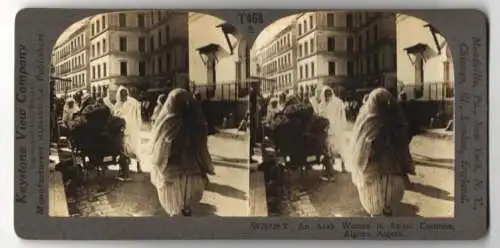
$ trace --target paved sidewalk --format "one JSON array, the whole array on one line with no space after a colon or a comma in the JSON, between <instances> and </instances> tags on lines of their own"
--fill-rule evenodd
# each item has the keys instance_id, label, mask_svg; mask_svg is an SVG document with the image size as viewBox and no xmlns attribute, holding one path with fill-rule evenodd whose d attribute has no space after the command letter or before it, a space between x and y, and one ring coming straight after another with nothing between
<instances>
[{"instance_id":1,"label":"paved sidewalk","mask_svg":"<svg viewBox=\"0 0 500 248\"><path fill-rule=\"evenodd\" d=\"M436 139L418 135L412 142L411 147L412 155L415 162L417 175L410 177L415 186L413 190L407 190L400 208L394 211L399 216L446 217L454 217L454 150L453 141L448 139ZM294 217L351 217L368 216L360 204L357 190L353 184L349 173L336 173L336 182L324 182L319 180L321 173L320 168L315 166L314 170L310 171L304 182L300 180L298 173L292 173L291 184L291 197L284 214Z\"/></svg>"},{"instance_id":2,"label":"paved sidewalk","mask_svg":"<svg viewBox=\"0 0 500 248\"><path fill-rule=\"evenodd\" d=\"M209 148L215 168L216 175L210 177L210 182L204 194L201 204L193 208L193 216L248 216L248 188L249 172L246 157L246 150L247 141L209 136ZM117 174L115 165L107 174L108 181L106 179L107 193L98 197L96 201L89 201L85 198L74 204L70 204L70 212L87 217L107 216L134 217L157 216L167 216L163 210L158 200L157 192L150 181L148 165L141 165L144 173L135 172L136 167L134 162L131 166L132 182L120 182L113 179ZM148 137L148 133L144 132L144 142Z\"/></svg>"}]
</instances>

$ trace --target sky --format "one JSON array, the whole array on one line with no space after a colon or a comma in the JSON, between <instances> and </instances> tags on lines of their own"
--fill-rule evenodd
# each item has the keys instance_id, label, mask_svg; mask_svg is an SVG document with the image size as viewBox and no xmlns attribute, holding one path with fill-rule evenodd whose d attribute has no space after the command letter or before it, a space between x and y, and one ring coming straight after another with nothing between
<instances>
[{"instance_id":1,"label":"sky","mask_svg":"<svg viewBox=\"0 0 500 248\"><path fill-rule=\"evenodd\" d=\"M282 18L271 24L262 31L257 38L252 48L254 51L265 45L278 33L285 28L294 20L297 15L293 15L286 17Z\"/></svg>"}]
</instances>

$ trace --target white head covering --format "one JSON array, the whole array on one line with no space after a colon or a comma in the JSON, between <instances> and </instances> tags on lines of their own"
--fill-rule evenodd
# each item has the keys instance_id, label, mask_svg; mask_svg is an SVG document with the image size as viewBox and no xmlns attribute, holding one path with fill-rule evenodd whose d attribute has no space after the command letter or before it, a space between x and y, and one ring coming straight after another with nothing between
<instances>
[{"instance_id":1,"label":"white head covering","mask_svg":"<svg viewBox=\"0 0 500 248\"><path fill-rule=\"evenodd\" d=\"M129 154L137 154L138 150L137 149L140 143L142 121L141 112L141 107L139 101L128 95L126 100L122 102L119 96L121 91L125 90L128 94L129 92L127 88L120 86L118 89L116 99L118 100L114 106L113 114L118 117L124 119L126 123L125 134L125 141L126 149Z\"/></svg>"},{"instance_id":2,"label":"white head covering","mask_svg":"<svg viewBox=\"0 0 500 248\"><path fill-rule=\"evenodd\" d=\"M65 104L63 108L63 121L69 121L73 119L74 115L80 111L80 109L78 105L74 99L70 97L66 99ZM72 101L73 105L70 109L69 105Z\"/></svg>"},{"instance_id":3,"label":"white head covering","mask_svg":"<svg viewBox=\"0 0 500 248\"><path fill-rule=\"evenodd\" d=\"M349 156L346 163L351 170L354 184L361 187L366 181L367 177L395 174L414 173L414 167L409 150L407 126L402 112L396 100L389 91L383 88L379 88L374 90L369 94L366 102L362 107L356 119L352 133L352 140L349 148ZM370 157L375 154L378 161L371 161Z\"/></svg>"}]
</instances>

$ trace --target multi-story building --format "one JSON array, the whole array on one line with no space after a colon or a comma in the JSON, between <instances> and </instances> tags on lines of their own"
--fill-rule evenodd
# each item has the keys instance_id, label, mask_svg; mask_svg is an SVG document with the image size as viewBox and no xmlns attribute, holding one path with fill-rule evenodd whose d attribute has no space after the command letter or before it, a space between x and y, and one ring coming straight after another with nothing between
<instances>
[{"instance_id":1,"label":"multi-story building","mask_svg":"<svg viewBox=\"0 0 500 248\"><path fill-rule=\"evenodd\" d=\"M264 96L268 95L271 91L278 93L288 90L292 90L294 87L294 83L296 80L296 35L294 22L293 22L278 32L272 39L258 49L254 63L256 63L255 73L262 79L261 92Z\"/></svg>"},{"instance_id":2,"label":"multi-story building","mask_svg":"<svg viewBox=\"0 0 500 248\"><path fill-rule=\"evenodd\" d=\"M250 75L250 49L240 33L233 26L214 16L199 13L189 12L189 78L194 85L206 88L208 86L213 87L216 98L218 94L225 94L224 97L234 96L238 96L238 88L242 82L246 82Z\"/></svg>"},{"instance_id":3,"label":"multi-story building","mask_svg":"<svg viewBox=\"0 0 500 248\"><path fill-rule=\"evenodd\" d=\"M124 85L132 90L135 97L140 91L169 88L188 83L189 60L188 53L188 12L180 12L158 11L153 12L139 11L129 11L127 12L115 12L96 15L87 19L84 25L70 35L62 34L75 39L67 42L61 42L53 51L53 63L55 67L55 76L60 76L74 80L70 83L61 81L56 88L59 92L68 91L74 92L85 89L96 95L104 95L109 84Z\"/></svg>"},{"instance_id":4,"label":"multi-story building","mask_svg":"<svg viewBox=\"0 0 500 248\"><path fill-rule=\"evenodd\" d=\"M52 76L61 79L67 79L65 80L55 80L55 94L59 97L63 95L71 95L80 90L83 90L87 88L89 84L88 70L89 58L89 38L88 29L89 19L87 18L72 25L64 35L60 37L53 49L52 56Z\"/></svg>"},{"instance_id":5,"label":"multi-story building","mask_svg":"<svg viewBox=\"0 0 500 248\"><path fill-rule=\"evenodd\" d=\"M451 100L453 98L454 78L454 70L452 57L450 48L445 38L439 32L436 28L421 19L406 15L398 14L397 23L397 76L400 86L405 92L409 98L427 100L438 100L447 99Z\"/></svg>"},{"instance_id":6,"label":"multi-story building","mask_svg":"<svg viewBox=\"0 0 500 248\"><path fill-rule=\"evenodd\" d=\"M111 84L124 85L136 93L152 88L173 87L180 77L187 74L187 31L187 13L171 13L166 11L146 12L135 12L126 12L106 13L92 17L90 21L91 45L91 56L90 60L92 91L97 93L104 92L106 87Z\"/></svg>"},{"instance_id":7,"label":"multi-story building","mask_svg":"<svg viewBox=\"0 0 500 248\"><path fill-rule=\"evenodd\" d=\"M297 15L293 25L292 43L295 51L292 63L295 68L295 77L292 76L292 87L300 93L309 94L313 92L318 85L341 86L345 88L356 88L365 87L370 84L387 85L396 84L396 32L395 15L390 13L366 12L338 12L318 11L316 12L308 12ZM260 57L266 56L262 49L257 52L258 60L262 63L267 63ZM270 70L266 71L270 75L274 75L276 69L270 64ZM279 33L269 44L275 44L280 37ZM279 82L274 82L275 86L279 86ZM261 67L262 71L268 70ZM268 85L263 88L270 88ZM286 28L281 32L286 32Z\"/></svg>"},{"instance_id":8,"label":"multi-story building","mask_svg":"<svg viewBox=\"0 0 500 248\"><path fill-rule=\"evenodd\" d=\"M400 38L396 33L396 14L389 12L356 12L354 15L354 24L355 28L353 36L355 40L357 55L355 63L355 74L362 77L357 77L358 84L354 83L358 88L360 82L365 86L384 86L391 89L395 87L397 82L396 73L397 69L396 40Z\"/></svg>"}]
</instances>

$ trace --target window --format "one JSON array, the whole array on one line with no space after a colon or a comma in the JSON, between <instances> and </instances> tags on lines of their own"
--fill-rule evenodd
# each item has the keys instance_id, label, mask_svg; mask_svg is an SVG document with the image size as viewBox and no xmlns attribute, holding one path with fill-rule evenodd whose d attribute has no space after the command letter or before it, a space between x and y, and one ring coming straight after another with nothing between
<instances>
[{"instance_id":1,"label":"window","mask_svg":"<svg viewBox=\"0 0 500 248\"><path fill-rule=\"evenodd\" d=\"M298 27L298 35L300 36L302 33L302 26L299 22Z\"/></svg>"},{"instance_id":2,"label":"window","mask_svg":"<svg viewBox=\"0 0 500 248\"><path fill-rule=\"evenodd\" d=\"M155 49L154 46L154 36L151 36L150 39L150 51L153 51Z\"/></svg>"},{"instance_id":3,"label":"window","mask_svg":"<svg viewBox=\"0 0 500 248\"><path fill-rule=\"evenodd\" d=\"M313 62L311 62L311 77L315 77L315 63Z\"/></svg>"},{"instance_id":4,"label":"window","mask_svg":"<svg viewBox=\"0 0 500 248\"><path fill-rule=\"evenodd\" d=\"M305 72L305 78L308 78L309 76L308 68L308 64L305 64L304 66L305 70L304 68Z\"/></svg>"},{"instance_id":5,"label":"window","mask_svg":"<svg viewBox=\"0 0 500 248\"><path fill-rule=\"evenodd\" d=\"M102 52L105 53L106 53L106 47L107 43L106 45L106 39L103 39L102 44L103 44L102 47Z\"/></svg>"},{"instance_id":6,"label":"window","mask_svg":"<svg viewBox=\"0 0 500 248\"><path fill-rule=\"evenodd\" d=\"M366 33L366 48L368 48L370 44L370 30L367 30Z\"/></svg>"},{"instance_id":7,"label":"window","mask_svg":"<svg viewBox=\"0 0 500 248\"><path fill-rule=\"evenodd\" d=\"M155 74L155 67L156 69L155 65L155 61L153 58L151 61L151 67L150 65L151 70L150 68L152 74Z\"/></svg>"},{"instance_id":8,"label":"window","mask_svg":"<svg viewBox=\"0 0 500 248\"><path fill-rule=\"evenodd\" d=\"M92 68L92 79L96 79L96 69L94 65Z\"/></svg>"},{"instance_id":9,"label":"window","mask_svg":"<svg viewBox=\"0 0 500 248\"><path fill-rule=\"evenodd\" d=\"M313 29L313 15L309 16L309 28L312 29Z\"/></svg>"},{"instance_id":10,"label":"window","mask_svg":"<svg viewBox=\"0 0 500 248\"><path fill-rule=\"evenodd\" d=\"M98 19L96 22L96 33L98 34L100 31L100 22Z\"/></svg>"},{"instance_id":11,"label":"window","mask_svg":"<svg viewBox=\"0 0 500 248\"><path fill-rule=\"evenodd\" d=\"M165 34L166 38L165 39L167 43L168 43L168 42L170 39L170 28L171 27L167 26L165 28Z\"/></svg>"},{"instance_id":12,"label":"window","mask_svg":"<svg viewBox=\"0 0 500 248\"><path fill-rule=\"evenodd\" d=\"M91 35L94 36L95 34L95 26L93 23L91 26Z\"/></svg>"},{"instance_id":13,"label":"window","mask_svg":"<svg viewBox=\"0 0 500 248\"><path fill-rule=\"evenodd\" d=\"M159 58L158 56L158 64L157 62L158 68L158 72L161 73L163 72L163 63L161 55Z\"/></svg>"},{"instance_id":14,"label":"window","mask_svg":"<svg viewBox=\"0 0 500 248\"><path fill-rule=\"evenodd\" d=\"M373 27L373 34L374 38L373 38L375 42L378 41L378 27L379 26L375 25Z\"/></svg>"},{"instance_id":15,"label":"window","mask_svg":"<svg viewBox=\"0 0 500 248\"><path fill-rule=\"evenodd\" d=\"M379 71L379 60L378 53L375 53L373 58L374 62L374 71L377 72Z\"/></svg>"},{"instance_id":16,"label":"window","mask_svg":"<svg viewBox=\"0 0 500 248\"><path fill-rule=\"evenodd\" d=\"M302 44L300 44L298 48L298 56L301 57L302 55Z\"/></svg>"},{"instance_id":17,"label":"window","mask_svg":"<svg viewBox=\"0 0 500 248\"><path fill-rule=\"evenodd\" d=\"M352 51L353 51L354 42L352 37L348 37L347 40L347 51L351 52Z\"/></svg>"},{"instance_id":18,"label":"window","mask_svg":"<svg viewBox=\"0 0 500 248\"><path fill-rule=\"evenodd\" d=\"M305 42L304 45L304 56L307 56L309 52L308 47L308 42Z\"/></svg>"},{"instance_id":19,"label":"window","mask_svg":"<svg viewBox=\"0 0 500 248\"><path fill-rule=\"evenodd\" d=\"M122 52L126 52L127 50L127 41L126 37L120 37L119 40L119 50Z\"/></svg>"},{"instance_id":20,"label":"window","mask_svg":"<svg viewBox=\"0 0 500 248\"><path fill-rule=\"evenodd\" d=\"M329 27L333 27L334 25L334 15L333 13L329 13L328 15L327 13L327 26Z\"/></svg>"},{"instance_id":21,"label":"window","mask_svg":"<svg viewBox=\"0 0 500 248\"><path fill-rule=\"evenodd\" d=\"M120 64L120 76L127 76L128 74L128 69L127 67L128 65L126 61L121 61Z\"/></svg>"},{"instance_id":22,"label":"window","mask_svg":"<svg viewBox=\"0 0 500 248\"><path fill-rule=\"evenodd\" d=\"M102 29L104 30L106 26L106 16L102 16Z\"/></svg>"},{"instance_id":23,"label":"window","mask_svg":"<svg viewBox=\"0 0 500 248\"><path fill-rule=\"evenodd\" d=\"M328 37L328 51L335 51L335 37Z\"/></svg>"},{"instance_id":24,"label":"window","mask_svg":"<svg viewBox=\"0 0 500 248\"><path fill-rule=\"evenodd\" d=\"M351 76L354 75L354 63L352 61L348 61L347 64L347 76Z\"/></svg>"},{"instance_id":25,"label":"window","mask_svg":"<svg viewBox=\"0 0 500 248\"><path fill-rule=\"evenodd\" d=\"M95 45L92 45L92 49L91 53L92 57L93 57L97 56L95 54Z\"/></svg>"},{"instance_id":26,"label":"window","mask_svg":"<svg viewBox=\"0 0 500 248\"><path fill-rule=\"evenodd\" d=\"M346 17L346 26L349 28L353 26L353 15L351 14L347 14Z\"/></svg>"},{"instance_id":27,"label":"window","mask_svg":"<svg viewBox=\"0 0 500 248\"><path fill-rule=\"evenodd\" d=\"M313 37L310 41L310 53L313 53L314 51L314 39Z\"/></svg>"},{"instance_id":28,"label":"window","mask_svg":"<svg viewBox=\"0 0 500 248\"><path fill-rule=\"evenodd\" d=\"M365 63L366 63L365 69L367 73L370 73L372 68L371 67L371 62L370 57L366 57L365 59Z\"/></svg>"},{"instance_id":29,"label":"window","mask_svg":"<svg viewBox=\"0 0 500 248\"><path fill-rule=\"evenodd\" d=\"M162 39L162 34L161 30L159 31L158 32L158 42L160 48L163 44Z\"/></svg>"},{"instance_id":30,"label":"window","mask_svg":"<svg viewBox=\"0 0 500 248\"><path fill-rule=\"evenodd\" d=\"M101 78L101 66L99 65L97 65L97 78Z\"/></svg>"},{"instance_id":31,"label":"window","mask_svg":"<svg viewBox=\"0 0 500 248\"><path fill-rule=\"evenodd\" d=\"M146 74L146 63L143 61L139 61L138 67L139 69L139 76L145 76Z\"/></svg>"},{"instance_id":32,"label":"window","mask_svg":"<svg viewBox=\"0 0 500 248\"><path fill-rule=\"evenodd\" d=\"M138 42L138 51L141 52L145 52L145 38L143 37L139 37Z\"/></svg>"},{"instance_id":33,"label":"window","mask_svg":"<svg viewBox=\"0 0 500 248\"><path fill-rule=\"evenodd\" d=\"M299 68L299 79L303 79L303 68L301 65Z\"/></svg>"},{"instance_id":34,"label":"window","mask_svg":"<svg viewBox=\"0 0 500 248\"><path fill-rule=\"evenodd\" d=\"M157 14L157 22L160 22L162 17L161 14L162 14L161 11L158 11Z\"/></svg>"},{"instance_id":35,"label":"window","mask_svg":"<svg viewBox=\"0 0 500 248\"><path fill-rule=\"evenodd\" d=\"M362 36L360 36L362 35L358 36L358 42L357 43L358 47L358 51L361 51L362 49Z\"/></svg>"},{"instance_id":36,"label":"window","mask_svg":"<svg viewBox=\"0 0 500 248\"><path fill-rule=\"evenodd\" d=\"M126 27L126 14L122 13L120 14L119 15L119 26L122 27Z\"/></svg>"},{"instance_id":37,"label":"window","mask_svg":"<svg viewBox=\"0 0 500 248\"><path fill-rule=\"evenodd\" d=\"M107 77L107 64L105 63L103 63L103 77Z\"/></svg>"},{"instance_id":38,"label":"window","mask_svg":"<svg viewBox=\"0 0 500 248\"><path fill-rule=\"evenodd\" d=\"M307 18L306 21L305 19L303 23L304 33L308 32L307 31L307 26L308 28L307 22Z\"/></svg>"},{"instance_id":39,"label":"window","mask_svg":"<svg viewBox=\"0 0 500 248\"><path fill-rule=\"evenodd\" d=\"M145 19L144 14L138 14L138 27L142 27L141 28L145 26Z\"/></svg>"},{"instance_id":40,"label":"window","mask_svg":"<svg viewBox=\"0 0 500 248\"><path fill-rule=\"evenodd\" d=\"M171 54L167 54L166 57L166 68L167 72L170 72L171 64L172 63L171 60L172 62L171 56L172 58Z\"/></svg>"},{"instance_id":41,"label":"window","mask_svg":"<svg viewBox=\"0 0 500 248\"><path fill-rule=\"evenodd\" d=\"M101 51L100 43L98 41L97 44L97 49L96 47L97 51L97 55L100 55Z\"/></svg>"},{"instance_id":42,"label":"window","mask_svg":"<svg viewBox=\"0 0 500 248\"><path fill-rule=\"evenodd\" d=\"M328 64L328 75L332 76L336 76L336 66L335 62L331 61L329 61Z\"/></svg>"}]
</instances>

